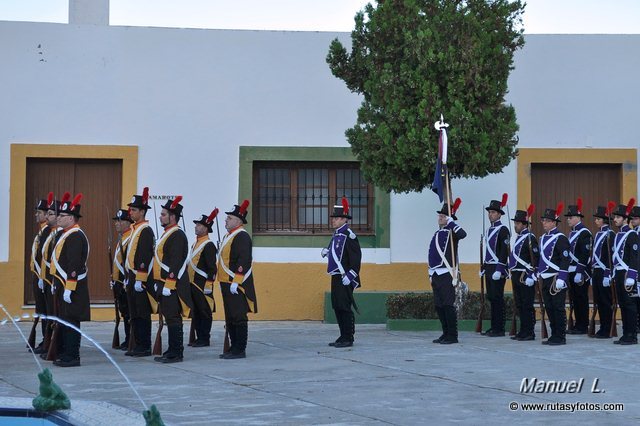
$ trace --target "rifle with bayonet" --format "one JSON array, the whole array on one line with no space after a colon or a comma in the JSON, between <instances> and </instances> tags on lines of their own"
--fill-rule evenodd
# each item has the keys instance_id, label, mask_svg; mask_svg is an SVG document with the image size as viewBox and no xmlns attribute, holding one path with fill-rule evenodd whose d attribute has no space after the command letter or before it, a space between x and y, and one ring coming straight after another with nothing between
<instances>
[{"instance_id":1,"label":"rifle with bayonet","mask_svg":"<svg viewBox=\"0 0 640 426\"><path fill-rule=\"evenodd\" d=\"M114 300L115 320L115 326L112 341L112 348L117 350L120 346L119 328L120 320L119 305L116 284L113 275L113 258L112 249L113 239L111 229L111 216L107 207L106 211L108 223L107 221L108 228L107 231L107 241L108 249L107 251L108 265L110 273L110 281L112 285L112 291Z\"/></svg>"},{"instance_id":2,"label":"rifle with bayonet","mask_svg":"<svg viewBox=\"0 0 640 426\"><path fill-rule=\"evenodd\" d=\"M480 280L481 284L480 301L480 309L475 329L476 332L482 332L483 319L485 312L485 286L484 265L483 261L484 247L484 228L480 240ZM484 220L483 223L484 226Z\"/></svg>"}]
</instances>

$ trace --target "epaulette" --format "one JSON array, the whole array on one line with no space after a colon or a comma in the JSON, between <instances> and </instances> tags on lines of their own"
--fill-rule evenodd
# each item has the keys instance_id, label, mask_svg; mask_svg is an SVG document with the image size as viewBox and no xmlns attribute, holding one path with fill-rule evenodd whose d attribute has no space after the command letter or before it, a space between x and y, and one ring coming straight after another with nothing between
<instances>
[{"instance_id":1,"label":"epaulette","mask_svg":"<svg viewBox=\"0 0 640 426\"><path fill-rule=\"evenodd\" d=\"M348 230L349 234L349 238L352 239L356 239L356 234L349 228Z\"/></svg>"}]
</instances>

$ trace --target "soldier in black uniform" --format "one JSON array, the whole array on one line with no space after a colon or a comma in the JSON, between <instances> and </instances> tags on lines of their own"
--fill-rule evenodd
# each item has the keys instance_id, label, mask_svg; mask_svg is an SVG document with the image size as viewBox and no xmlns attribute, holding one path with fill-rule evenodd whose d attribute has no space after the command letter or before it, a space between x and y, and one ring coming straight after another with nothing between
<instances>
[{"instance_id":1,"label":"soldier in black uniform","mask_svg":"<svg viewBox=\"0 0 640 426\"><path fill-rule=\"evenodd\" d=\"M634 230L634 231L640 235L640 206L634 206L631 211L629 215L630 225ZM636 302L638 314L637 328L637 332L640 332L640 288L639 290L639 294L636 296L634 298Z\"/></svg>"},{"instance_id":2,"label":"soldier in black uniform","mask_svg":"<svg viewBox=\"0 0 640 426\"><path fill-rule=\"evenodd\" d=\"M248 338L248 312L257 313L257 300L252 271L252 241L250 236L243 226L247 221L249 201L245 200L239 205L235 205L232 211L226 212L225 226L227 233L222 240L218 262L217 282L219 280L225 312L225 326L229 336L231 345L228 351L219 355L221 359L232 359L245 358Z\"/></svg>"},{"instance_id":3,"label":"soldier in black uniform","mask_svg":"<svg viewBox=\"0 0 640 426\"><path fill-rule=\"evenodd\" d=\"M361 249L356 235L349 227L348 222L351 218L348 201L344 196L341 205L335 205L331 217L331 224L335 230L328 246L322 250L321 255L328 258L328 265L327 272L331 277L331 295L332 307L335 313L341 335L335 341L328 344L338 348L353 346L355 329L355 317L351 307L357 308L353 296L353 291L361 285L360 275L361 259Z\"/></svg>"},{"instance_id":4,"label":"soldier in black uniform","mask_svg":"<svg viewBox=\"0 0 640 426\"><path fill-rule=\"evenodd\" d=\"M499 337L505 335L505 313L504 290L507 273L507 263L509 254L510 232L507 226L501 223L500 218L506 213L501 209L506 205L507 199L507 194L503 194L502 202L497 200L491 200L490 204L486 208L491 225L485 237L485 256L482 271L486 276L487 288L487 297L491 306L491 327L482 334L490 337Z\"/></svg>"},{"instance_id":5,"label":"soldier in black uniform","mask_svg":"<svg viewBox=\"0 0 640 426\"><path fill-rule=\"evenodd\" d=\"M540 260L538 264L537 272L543 281L542 291L545 307L550 322L551 336L542 344L551 345L566 345L566 315L565 306L567 282L569 276L568 269L570 263L569 250L570 246L568 238L557 229L557 224L564 204L559 203L555 211L553 209L547 208L542 216L542 224L545 231L540 240Z\"/></svg>"},{"instance_id":6,"label":"soldier in black uniform","mask_svg":"<svg viewBox=\"0 0 640 426\"><path fill-rule=\"evenodd\" d=\"M618 340L614 341L614 344L627 345L637 344L637 305L634 297L637 293L637 279L639 264L639 238L637 233L628 226L628 219L635 201L631 199L627 206L621 205L613 212L614 218L614 223L619 229L614 241L613 258L615 280L618 302L621 311L623 332L623 336Z\"/></svg>"},{"instance_id":7,"label":"soldier in black uniform","mask_svg":"<svg viewBox=\"0 0 640 426\"><path fill-rule=\"evenodd\" d=\"M39 200L35 208L35 218L38 225L38 231L32 244L30 262L30 269L34 276L32 289L35 301L35 313L38 315L47 315L45 294L44 273L42 270L42 247L52 229L48 226L47 219L47 213L49 204L53 202L53 193L50 192L47 200ZM35 348L28 348L36 354L41 354L45 351L44 343L47 327L45 318L41 320L42 340Z\"/></svg>"},{"instance_id":8,"label":"soldier in black uniform","mask_svg":"<svg viewBox=\"0 0 640 426\"><path fill-rule=\"evenodd\" d=\"M582 210L582 199L578 198L576 205L570 205L566 214L568 224L571 228L571 232L569 236L571 262L569 268L569 294L570 302L573 303L573 310L575 314L575 321L573 329L566 330L568 334L586 334L589 323L589 299L588 292L591 272L590 263L592 240L592 235L590 231L582 222L583 215Z\"/></svg>"},{"instance_id":9,"label":"soldier in black uniform","mask_svg":"<svg viewBox=\"0 0 640 426\"><path fill-rule=\"evenodd\" d=\"M429 266L429 275L433 291L435 308L441 323L443 332L441 336L432 343L447 344L458 343L457 314L455 306L455 287L458 283L458 243L468 235L463 229L454 222L457 218L455 214L460 204L459 197L451 208L451 214L449 214L449 206L445 203L441 210L437 211L439 228L431 239L428 256Z\"/></svg>"},{"instance_id":10,"label":"soldier in black uniform","mask_svg":"<svg viewBox=\"0 0 640 426\"><path fill-rule=\"evenodd\" d=\"M48 203L48 209L46 214L48 227L50 232L41 244L41 276L43 279L43 292L45 297L46 311L47 315L56 315L57 311L54 305L57 305L54 300L54 278L51 272L51 258L58 233L60 230L57 223L57 216L59 209L60 201L51 199L52 201ZM44 359L48 359L51 338L53 331L54 321L46 320L46 330L43 348L40 357Z\"/></svg>"},{"instance_id":11,"label":"soldier in black uniform","mask_svg":"<svg viewBox=\"0 0 640 426\"><path fill-rule=\"evenodd\" d=\"M514 218L514 227L517 237L509 257L509 268L511 272L514 300L520 319L520 331L510 339L521 341L528 341L536 339L534 329L536 321L534 307L536 276L535 271L539 261L539 252L537 238L529 231L530 219L533 210L533 204L526 210L516 210Z\"/></svg>"},{"instance_id":12,"label":"soldier in black uniform","mask_svg":"<svg viewBox=\"0 0 640 426\"><path fill-rule=\"evenodd\" d=\"M71 202L62 202L58 215L58 225L61 229L53 252L51 262L51 271L55 278L59 308L58 316L79 329L81 321L90 321L90 302L87 278L87 263L89 252L89 243L86 236L78 224L80 213L82 194L78 194ZM60 324L60 331L58 353L58 359L54 360L54 365L61 367L71 367L80 366L80 358L79 354L81 335L71 327Z\"/></svg>"},{"instance_id":13,"label":"soldier in black uniform","mask_svg":"<svg viewBox=\"0 0 640 426\"><path fill-rule=\"evenodd\" d=\"M612 250L614 242L615 234L611 229L609 225L609 219L611 211L615 204L609 207L598 206L594 215L594 221L599 230L594 239L592 260L591 264L592 268L592 288L594 303L596 304L600 321L600 325L598 330L593 337L598 338L607 338L611 337L612 308L611 277Z\"/></svg>"},{"instance_id":14,"label":"soldier in black uniform","mask_svg":"<svg viewBox=\"0 0 640 426\"><path fill-rule=\"evenodd\" d=\"M160 356L153 359L162 363L174 363L183 361L183 327L182 316L189 317L192 305L192 301L188 276L185 272L187 267L189 246L185 231L178 227L178 222L184 207L180 204L183 196L178 196L174 199L169 199L162 208L159 220L165 232L157 240L154 257L154 278L160 300L160 308L167 324L169 345L167 350Z\"/></svg>"},{"instance_id":15,"label":"soldier in black uniform","mask_svg":"<svg viewBox=\"0 0 640 426\"><path fill-rule=\"evenodd\" d=\"M213 296L213 286L217 270L217 248L213 241L209 239L209 235L212 231L212 225L218 213L217 207L209 216L204 215L198 220L194 220L195 232L197 239L192 246L189 255L189 262L187 266L187 271L191 287L191 294L194 306L192 313L192 327L195 332L196 340L189 346L196 347L210 346L210 335L212 323L212 313L216 311Z\"/></svg>"},{"instance_id":16,"label":"soldier in black uniform","mask_svg":"<svg viewBox=\"0 0 640 426\"><path fill-rule=\"evenodd\" d=\"M151 355L151 313L157 313L158 306L156 298L156 293L153 287L153 280L149 275L154 253L155 238L154 233L145 217L149 209L148 200L148 188L145 187L142 195L134 195L131 201L128 205L130 217L132 221L130 241L128 245L125 266L127 277L123 283L127 295L133 334L130 338L136 343L132 350L126 352L125 356L144 357Z\"/></svg>"},{"instance_id":17,"label":"soldier in black uniform","mask_svg":"<svg viewBox=\"0 0 640 426\"><path fill-rule=\"evenodd\" d=\"M119 237L115 249L113 257L110 286L117 301L119 314L123 319L125 335L125 340L121 344L119 350L127 350L129 345L130 335L130 312L128 304L128 298L124 287L124 283L128 276L125 264L127 249L130 241L131 233L131 221L128 210L120 209L112 219Z\"/></svg>"}]
</instances>

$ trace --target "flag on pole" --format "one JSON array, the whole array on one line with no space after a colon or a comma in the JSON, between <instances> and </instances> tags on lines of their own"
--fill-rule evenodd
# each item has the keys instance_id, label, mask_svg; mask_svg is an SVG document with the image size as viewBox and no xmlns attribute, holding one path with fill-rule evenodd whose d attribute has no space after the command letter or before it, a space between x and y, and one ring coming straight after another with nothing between
<instances>
[{"instance_id":1,"label":"flag on pole","mask_svg":"<svg viewBox=\"0 0 640 426\"><path fill-rule=\"evenodd\" d=\"M438 195L440 203L444 201L444 188L443 177L447 162L447 143L448 145L446 129L449 124L444 123L442 115L441 120L435 123L435 127L439 132L438 154L435 171L434 178L432 185L432 191Z\"/></svg>"}]
</instances>

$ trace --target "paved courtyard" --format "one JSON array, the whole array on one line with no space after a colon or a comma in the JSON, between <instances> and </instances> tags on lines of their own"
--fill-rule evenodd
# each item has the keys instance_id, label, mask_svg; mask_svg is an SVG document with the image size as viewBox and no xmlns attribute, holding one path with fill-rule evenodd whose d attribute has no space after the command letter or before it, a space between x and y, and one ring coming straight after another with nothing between
<instances>
[{"instance_id":1,"label":"paved courtyard","mask_svg":"<svg viewBox=\"0 0 640 426\"><path fill-rule=\"evenodd\" d=\"M490 338L463 331L458 345L439 345L430 343L440 333L387 331L383 325L358 325L354 348L336 349L326 345L336 337L337 326L315 322L250 322L247 359L220 361L222 322L214 322L214 346L207 348L185 348L185 362L167 365L158 364L150 358L132 359L110 348L113 322L83 323L83 330L108 349L131 380L147 406L156 404L166 424L176 425L239 424L291 424L379 424L412 425L447 422L475 424L486 422L501 424L553 421L557 424L575 425L579 421L604 424L628 424L640 420L640 345L619 347L608 340L589 339L585 336L567 336L567 346L551 347L541 345L539 340L531 342L513 342L508 337ZM54 379L71 399L72 409L65 414L78 423L94 425L143 424L143 405L106 357L83 338L81 351L82 367L63 369L42 361L53 373ZM28 406L38 390L37 366L12 324L0 325L0 406ZM532 385L534 379L541 381L584 381L580 393L520 393L524 378ZM598 411L546 411L524 412L521 403L552 404L546 408L602 409ZM624 403L624 411L601 411L606 403ZM20 323L26 335L31 324Z\"/></svg>"}]
</instances>

